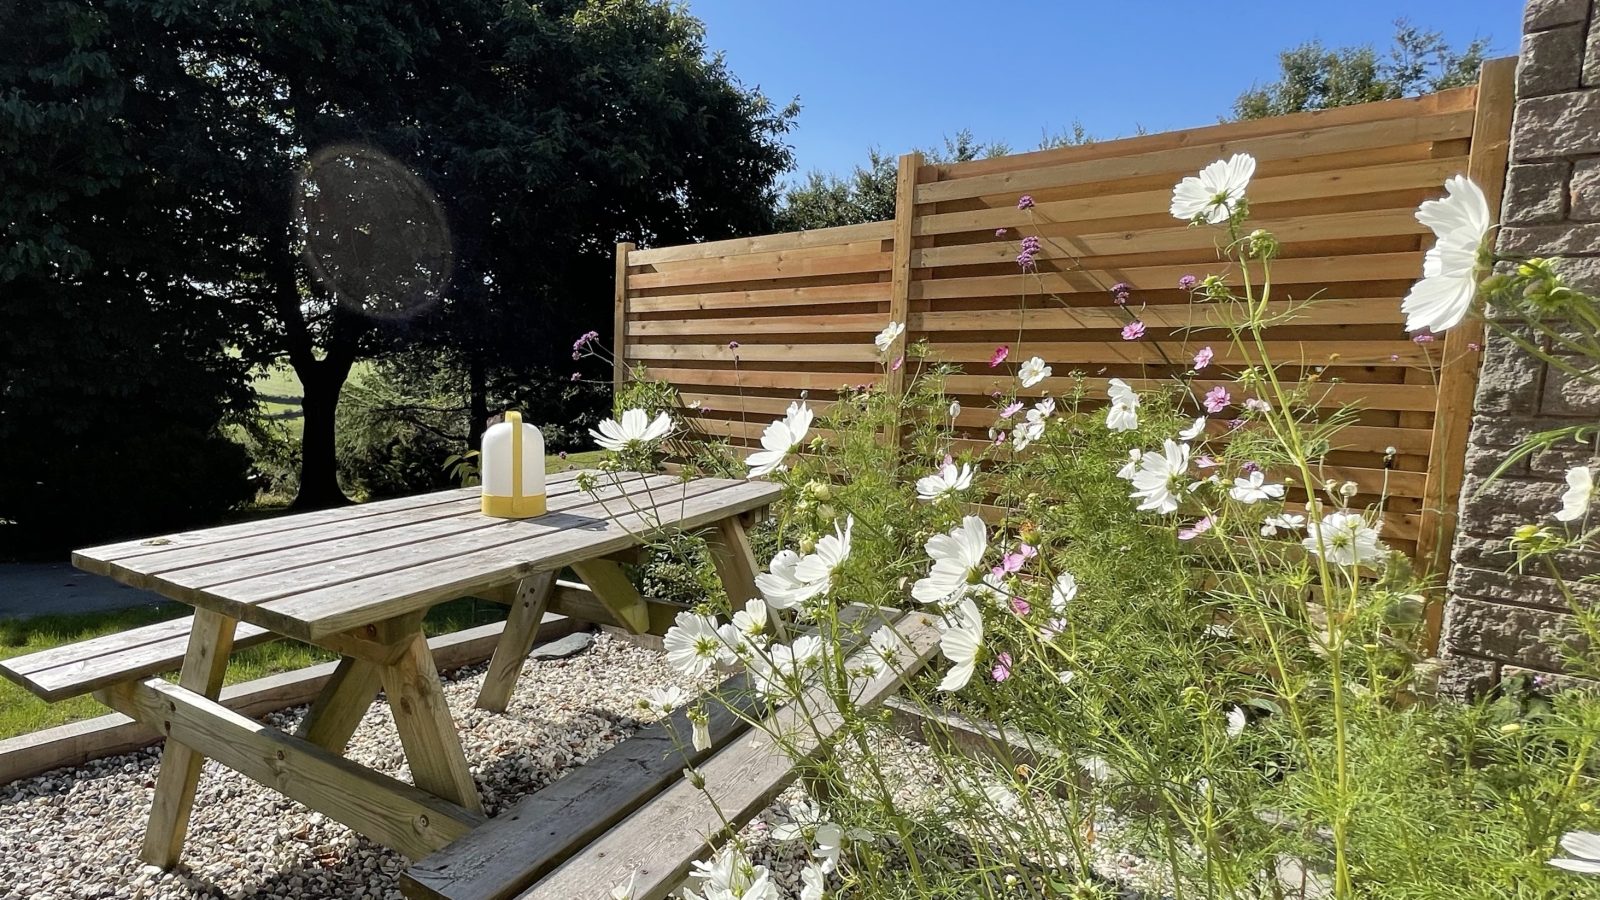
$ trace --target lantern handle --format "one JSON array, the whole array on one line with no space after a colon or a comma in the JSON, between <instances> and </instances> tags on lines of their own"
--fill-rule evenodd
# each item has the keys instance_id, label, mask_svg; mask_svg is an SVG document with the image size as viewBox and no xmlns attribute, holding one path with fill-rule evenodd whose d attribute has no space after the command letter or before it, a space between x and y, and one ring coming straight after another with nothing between
<instances>
[{"instance_id":1,"label":"lantern handle","mask_svg":"<svg viewBox=\"0 0 1600 900\"><path fill-rule=\"evenodd\" d=\"M512 443L511 447L512 463L512 490L511 495L514 500L523 498L523 457L522 450L523 436L522 419L520 413L515 411L510 411L506 413L505 419L512 429Z\"/></svg>"}]
</instances>

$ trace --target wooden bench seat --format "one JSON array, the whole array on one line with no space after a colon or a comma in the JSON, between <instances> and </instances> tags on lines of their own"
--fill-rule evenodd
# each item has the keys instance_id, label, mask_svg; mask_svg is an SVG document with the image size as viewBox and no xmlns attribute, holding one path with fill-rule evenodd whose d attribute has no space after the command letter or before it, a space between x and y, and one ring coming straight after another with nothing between
<instances>
[{"instance_id":1,"label":"wooden bench seat","mask_svg":"<svg viewBox=\"0 0 1600 900\"><path fill-rule=\"evenodd\" d=\"M194 617L188 616L94 638L0 661L0 674L45 700L52 702L89 693L114 684L177 670L183 662ZM277 640L277 635L254 625L239 623L234 641L235 649Z\"/></svg>"},{"instance_id":2,"label":"wooden bench seat","mask_svg":"<svg viewBox=\"0 0 1600 900\"><path fill-rule=\"evenodd\" d=\"M789 755L769 737L774 731L802 750L818 753L840 724L836 716L822 715L801 727L803 709L827 709L823 687L813 686L802 701L769 713L758 732L722 706L730 702L746 716L760 715L761 705L741 675L724 682L709 705L712 748L688 757L717 801L715 806L681 774L686 762L663 721L651 726L437 852L418 861L401 878L402 893L415 900L579 900L608 898L611 887L638 875L633 900L660 900L681 883L693 861L704 858L723 838L722 814L733 822L746 823L768 805L797 775ZM901 637L898 665L891 670L878 663L875 675L858 677L851 694L866 708L882 701L934 654L939 634L927 615L911 612L892 624ZM671 717L679 740L687 740L689 726L682 709ZM876 659L863 649L850 659L851 672Z\"/></svg>"}]
</instances>

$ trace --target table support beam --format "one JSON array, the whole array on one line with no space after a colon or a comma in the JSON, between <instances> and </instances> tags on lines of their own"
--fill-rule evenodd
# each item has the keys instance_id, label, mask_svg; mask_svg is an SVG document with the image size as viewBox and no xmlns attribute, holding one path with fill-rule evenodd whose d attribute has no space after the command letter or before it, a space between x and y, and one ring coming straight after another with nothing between
<instances>
[{"instance_id":1,"label":"table support beam","mask_svg":"<svg viewBox=\"0 0 1600 900\"><path fill-rule=\"evenodd\" d=\"M407 616L379 625L380 639L388 643L404 646L404 651L393 665L379 667L380 676L416 786L429 793L450 801L475 813L482 813L481 801L441 686L438 673L421 626L421 616Z\"/></svg>"},{"instance_id":2,"label":"table support beam","mask_svg":"<svg viewBox=\"0 0 1600 900\"><path fill-rule=\"evenodd\" d=\"M605 559L591 559L570 564L573 571L590 589L595 597L633 634L646 634L650 628L649 610L646 602L618 563Z\"/></svg>"},{"instance_id":3,"label":"table support beam","mask_svg":"<svg viewBox=\"0 0 1600 900\"><path fill-rule=\"evenodd\" d=\"M505 712L523 664L537 637L540 623L547 609L555 583L555 571L548 571L524 578L520 581L503 630L487 671L476 702L477 707L499 713Z\"/></svg>"},{"instance_id":4,"label":"table support beam","mask_svg":"<svg viewBox=\"0 0 1600 900\"><path fill-rule=\"evenodd\" d=\"M191 744L168 729L141 855L147 863L167 869L178 863L186 834L204 755ZM179 680L180 687L214 701L221 691L238 621L208 609L197 609L192 625L189 642Z\"/></svg>"},{"instance_id":5,"label":"table support beam","mask_svg":"<svg viewBox=\"0 0 1600 900\"><path fill-rule=\"evenodd\" d=\"M744 525L736 518L728 518L718 523L714 532L707 537L708 550L733 609L741 609L747 600L761 596L756 586L755 575L763 569L754 554Z\"/></svg>"},{"instance_id":6,"label":"table support beam","mask_svg":"<svg viewBox=\"0 0 1600 900\"><path fill-rule=\"evenodd\" d=\"M300 726L299 735L308 741L333 753L342 753L368 710L372 706L381 687L381 667L367 660L344 656L340 661L333 675L323 687Z\"/></svg>"},{"instance_id":7,"label":"table support beam","mask_svg":"<svg viewBox=\"0 0 1600 900\"><path fill-rule=\"evenodd\" d=\"M369 769L301 739L255 721L195 692L157 678L120 684L95 692L98 699L120 712L164 731L170 739L212 758L254 780L412 858L419 858L461 837L485 821L485 817L418 788Z\"/></svg>"}]
</instances>

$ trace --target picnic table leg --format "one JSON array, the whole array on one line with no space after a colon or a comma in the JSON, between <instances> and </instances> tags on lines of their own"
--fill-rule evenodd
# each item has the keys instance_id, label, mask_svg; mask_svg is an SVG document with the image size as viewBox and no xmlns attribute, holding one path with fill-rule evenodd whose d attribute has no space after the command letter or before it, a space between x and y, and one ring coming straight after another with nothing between
<instances>
[{"instance_id":1,"label":"picnic table leg","mask_svg":"<svg viewBox=\"0 0 1600 900\"><path fill-rule=\"evenodd\" d=\"M602 605L634 634L644 634L650 630L649 606L629 579L626 573L618 563L609 559L590 559L569 564L574 572L589 588Z\"/></svg>"},{"instance_id":2,"label":"picnic table leg","mask_svg":"<svg viewBox=\"0 0 1600 900\"><path fill-rule=\"evenodd\" d=\"M314 701L299 730L301 737L333 753L341 755L366 712L372 705L381 687L381 673L378 666L369 661L352 657L343 657L332 676Z\"/></svg>"},{"instance_id":3,"label":"picnic table leg","mask_svg":"<svg viewBox=\"0 0 1600 900\"><path fill-rule=\"evenodd\" d=\"M483 811L477 787L471 775L454 721L447 704L419 617L408 616L379 627L385 641L401 651L394 663L380 667L380 676L412 774L412 780L416 787L479 814Z\"/></svg>"},{"instance_id":4,"label":"picnic table leg","mask_svg":"<svg viewBox=\"0 0 1600 900\"><path fill-rule=\"evenodd\" d=\"M505 625L495 649L476 702L478 708L500 713L505 711L523 664L535 640L555 583L555 571L548 571L525 578L520 582Z\"/></svg>"},{"instance_id":5,"label":"picnic table leg","mask_svg":"<svg viewBox=\"0 0 1600 900\"><path fill-rule=\"evenodd\" d=\"M141 854L146 863L169 869L179 861L185 837L204 756L189 747L169 739L163 749L151 812ZM180 686L215 700L219 695L234 639L236 620L204 608L196 610L179 681Z\"/></svg>"},{"instance_id":6,"label":"picnic table leg","mask_svg":"<svg viewBox=\"0 0 1600 900\"><path fill-rule=\"evenodd\" d=\"M723 520L716 525L716 533L709 538L707 542L712 559L730 602L735 609L742 607L747 600L761 596L756 586L755 575L762 570L753 553L747 533L739 518L731 517Z\"/></svg>"}]
</instances>

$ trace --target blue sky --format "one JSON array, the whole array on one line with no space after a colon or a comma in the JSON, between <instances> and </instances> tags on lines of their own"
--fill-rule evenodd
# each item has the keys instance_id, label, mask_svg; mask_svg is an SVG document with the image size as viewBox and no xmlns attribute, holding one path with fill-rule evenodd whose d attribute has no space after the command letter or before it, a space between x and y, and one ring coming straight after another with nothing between
<instances>
[{"instance_id":1,"label":"blue sky","mask_svg":"<svg viewBox=\"0 0 1600 900\"><path fill-rule=\"evenodd\" d=\"M706 23L709 48L724 51L734 74L782 103L798 95L804 109L791 138L801 171L846 172L874 146L892 154L941 144L943 137L969 127L980 140L1004 140L1016 150L1034 149L1045 131L1060 131L1077 119L1101 139L1130 134L1140 125L1152 132L1214 123L1242 89L1275 77L1277 52L1315 37L1332 46L1371 42L1386 48L1401 15L1424 28L1442 31L1455 46L1481 35L1491 38L1495 55L1514 55L1520 40L1521 0L1282 0L1278 2L1107 0L1035 0L1020 3L931 0L687 0L691 11Z\"/></svg>"}]
</instances>

